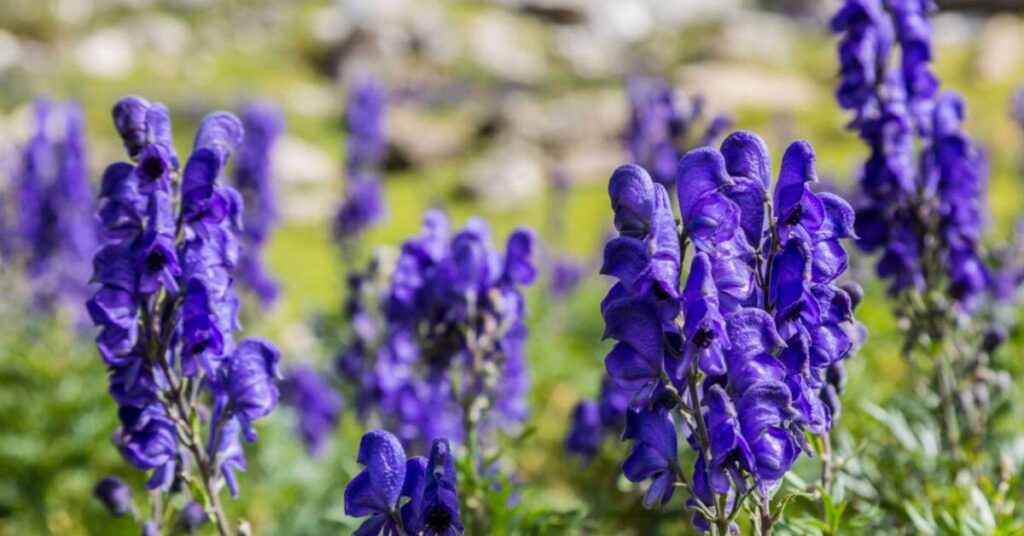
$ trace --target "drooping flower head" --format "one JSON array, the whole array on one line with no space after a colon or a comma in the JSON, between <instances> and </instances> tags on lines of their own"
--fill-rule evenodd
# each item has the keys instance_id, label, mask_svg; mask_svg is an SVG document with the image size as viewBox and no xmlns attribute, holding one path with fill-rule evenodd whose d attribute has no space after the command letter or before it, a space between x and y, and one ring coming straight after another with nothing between
<instances>
[{"instance_id":1,"label":"drooping flower head","mask_svg":"<svg viewBox=\"0 0 1024 536\"><path fill-rule=\"evenodd\" d=\"M453 461L447 439L434 439L429 459L418 457L407 458L404 450L396 437L385 430L372 430L362 437L357 461L365 468L346 485L344 497L346 515L367 518L353 534L365 536L398 535L400 525L406 534L445 535L457 535L462 533Z\"/></svg>"},{"instance_id":2,"label":"drooping flower head","mask_svg":"<svg viewBox=\"0 0 1024 536\"><path fill-rule=\"evenodd\" d=\"M525 300L521 289L536 279L534 234L522 228L511 233L503 252L494 247L488 226L482 219L472 218L463 229L450 236L446 217L435 210L425 216L422 234L404 242L388 281L375 281L376 290L353 292L347 313L355 336L342 352L338 362L345 381L353 386L360 413L377 415L408 446L424 443L428 438L444 436L456 441L464 440L463 400L478 397L488 410L480 425L490 431L519 424L528 416L525 397L529 382L525 351ZM359 287L370 282L369 278L359 277Z\"/></svg>"},{"instance_id":3,"label":"drooping flower head","mask_svg":"<svg viewBox=\"0 0 1024 536\"><path fill-rule=\"evenodd\" d=\"M232 289L232 271L239 258L238 234L242 221L242 196L220 180L229 157L244 136L241 122L230 113L210 113L199 125L191 152L181 168L172 140L168 108L137 97L125 97L113 108L114 123L133 162L112 163L104 173L98 215L104 244L95 255L93 282L99 287L85 305L98 328L97 347L110 372L109 392L119 406L120 427L114 441L126 460L140 470L152 471L147 486L167 492L179 471L189 471L201 464L212 494L224 484L236 496L239 490L235 472L247 469L240 434L250 441L256 438L251 422L267 415L277 405L277 350L266 341L248 340L236 344L238 301ZM206 515L199 506L199 515L181 529L197 528ZM209 430L199 437L196 424ZM213 402L212 412L203 405Z\"/></svg>"},{"instance_id":4,"label":"drooping flower head","mask_svg":"<svg viewBox=\"0 0 1024 536\"><path fill-rule=\"evenodd\" d=\"M751 132L736 132L727 137L720 149L695 148L680 159L675 181L680 224L677 228L670 203L661 200L666 191L637 166L620 166L608 182L618 236L607 243L602 273L617 279L601 306L606 325L605 337L617 341L604 360L611 380L627 397L624 438L634 443L622 471L631 482L650 482L644 502L647 507L670 502L682 469L679 465L676 414L684 421L687 444L697 452L688 501L697 511L693 524L705 531L718 524L754 484L763 495L772 492L803 451L810 451L804 433L821 434L832 428L835 388L825 380L851 353L859 340L849 293L836 283L849 264L841 240L854 237L854 211L840 196L814 193L808 186L816 181L813 150L808 142L796 141L785 152L778 181L772 189L770 156L763 141ZM585 455L595 451L593 405L585 402L576 410L576 426L567 445ZM695 252L683 278L682 254L692 244ZM700 415L703 424L693 423L692 415Z\"/></svg>"}]
</instances>

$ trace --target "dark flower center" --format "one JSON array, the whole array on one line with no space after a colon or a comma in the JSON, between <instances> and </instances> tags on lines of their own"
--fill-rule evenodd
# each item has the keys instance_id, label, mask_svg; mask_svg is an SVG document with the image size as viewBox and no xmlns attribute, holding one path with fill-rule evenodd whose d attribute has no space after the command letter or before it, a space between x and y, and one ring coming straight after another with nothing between
<instances>
[{"instance_id":1,"label":"dark flower center","mask_svg":"<svg viewBox=\"0 0 1024 536\"><path fill-rule=\"evenodd\" d=\"M441 505L437 505L428 510L425 517L425 524L428 529L438 532L444 531L450 527L452 523L452 517L448 509Z\"/></svg>"},{"instance_id":2,"label":"dark flower center","mask_svg":"<svg viewBox=\"0 0 1024 536\"><path fill-rule=\"evenodd\" d=\"M793 209L789 216L785 220L786 225L795 225L800 223L802 216L802 204L797 204Z\"/></svg>"},{"instance_id":3,"label":"dark flower center","mask_svg":"<svg viewBox=\"0 0 1024 536\"><path fill-rule=\"evenodd\" d=\"M157 272L163 269L167 264L167 260L165 256L158 252L152 252L146 257L145 262L146 267L149 272Z\"/></svg>"},{"instance_id":4,"label":"dark flower center","mask_svg":"<svg viewBox=\"0 0 1024 536\"><path fill-rule=\"evenodd\" d=\"M706 327L701 327L694 336L693 343L698 347L706 349L711 345L716 336L714 332Z\"/></svg>"},{"instance_id":5,"label":"dark flower center","mask_svg":"<svg viewBox=\"0 0 1024 536\"><path fill-rule=\"evenodd\" d=\"M151 180L155 180L162 176L164 172L164 167L159 158L153 157L145 159L142 163L142 169L146 176Z\"/></svg>"},{"instance_id":6,"label":"dark flower center","mask_svg":"<svg viewBox=\"0 0 1024 536\"><path fill-rule=\"evenodd\" d=\"M804 306L804 302L800 301L788 309L784 315L784 321L794 321L798 320L803 310Z\"/></svg>"}]
</instances>

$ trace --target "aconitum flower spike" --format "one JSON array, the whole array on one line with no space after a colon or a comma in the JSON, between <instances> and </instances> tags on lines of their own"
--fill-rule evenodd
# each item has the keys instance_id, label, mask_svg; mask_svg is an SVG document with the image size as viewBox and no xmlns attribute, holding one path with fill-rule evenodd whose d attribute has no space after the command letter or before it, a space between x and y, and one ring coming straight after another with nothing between
<instances>
[{"instance_id":1,"label":"aconitum flower spike","mask_svg":"<svg viewBox=\"0 0 1024 536\"><path fill-rule=\"evenodd\" d=\"M274 145L284 127L283 115L276 106L268 102L250 102L243 105L242 116L245 136L239 149L235 170L235 185L243 199L246 210L244 214L242 231L243 253L239 261L240 280L254 292L264 306L272 304L277 296L278 284L268 272L263 259L263 248L278 220L278 216L271 157Z\"/></svg>"},{"instance_id":2,"label":"aconitum flower spike","mask_svg":"<svg viewBox=\"0 0 1024 536\"><path fill-rule=\"evenodd\" d=\"M121 478L107 476L103 478L95 485L93 494L107 509L113 516L122 516L130 514L134 508L131 489Z\"/></svg>"},{"instance_id":3,"label":"aconitum flower spike","mask_svg":"<svg viewBox=\"0 0 1024 536\"><path fill-rule=\"evenodd\" d=\"M340 396L315 369L305 366L298 366L287 372L281 389L284 402L295 409L298 417L297 427L300 435L311 453L316 454L322 451L323 444L336 427L342 410L343 402Z\"/></svg>"},{"instance_id":4,"label":"aconitum flower spike","mask_svg":"<svg viewBox=\"0 0 1024 536\"><path fill-rule=\"evenodd\" d=\"M824 381L828 371L850 355L864 335L852 315L852 297L834 283L848 268L841 239L854 237L854 211L841 197L814 193L807 185L815 180L813 148L806 142L794 142L784 156L780 175L771 196L770 157L763 141L751 132L728 135L720 151L710 147L693 150L681 158L675 180L683 241L693 243L695 251L681 293L671 285L645 284L651 273L674 273L677 285L682 271L682 244L658 239L676 234L675 220L660 195L665 191L636 166L618 168L608 183L619 236L607 242L602 272L617 279L601 304L606 337L618 341L605 358L609 381L623 395L626 420L623 439L635 442L622 471L631 482L650 482L643 504L648 508L671 501L675 480L686 472L678 463L678 430L672 416L678 411L686 423L687 444L697 452L687 502L698 512L693 522L701 530L733 523L725 515L747 496L750 481L764 494L775 488L802 451L810 451L804 433L821 434L830 430L832 395ZM592 401L579 404L566 448L588 454L599 444ZM604 412L606 394L604 388L598 412ZM609 395L607 406L614 422L614 406ZM694 414L705 422L695 427Z\"/></svg>"},{"instance_id":5,"label":"aconitum flower spike","mask_svg":"<svg viewBox=\"0 0 1024 536\"><path fill-rule=\"evenodd\" d=\"M105 243L95 255L93 283L100 286L85 306L100 331L95 343L110 371L110 394L118 404L121 424L113 440L126 460L139 469L152 472L146 486L169 493L180 472L202 471L203 479L196 478L207 494L217 494L225 484L234 497L240 492L235 473L247 467L240 435L255 441L252 421L266 416L277 404L277 350L267 342L251 339L236 345L238 301L232 290L232 271L239 257L238 233L242 220L241 194L222 184L221 176L229 156L244 134L238 118L224 112L211 114L200 124L193 149L182 171L173 145L169 112L163 105L128 96L114 108L115 123L135 164L123 162L109 166L103 177L99 218ZM200 514L214 516L219 527L227 524L225 513L216 507L204 513L200 506L188 506ZM211 398L215 401L212 413L197 401ZM180 528L197 527L198 516Z\"/></svg>"}]
</instances>

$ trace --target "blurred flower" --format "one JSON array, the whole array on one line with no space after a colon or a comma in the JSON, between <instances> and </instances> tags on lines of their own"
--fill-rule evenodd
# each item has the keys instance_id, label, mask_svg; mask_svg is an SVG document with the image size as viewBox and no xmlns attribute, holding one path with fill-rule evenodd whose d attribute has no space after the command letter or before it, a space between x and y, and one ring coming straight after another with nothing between
<instances>
[{"instance_id":1,"label":"blurred flower","mask_svg":"<svg viewBox=\"0 0 1024 536\"><path fill-rule=\"evenodd\" d=\"M336 238L343 241L355 239L368 227L374 224L385 215L379 175L387 147L387 137L385 121L386 101L385 90L373 80L367 79L353 85L349 98L347 112L347 124L349 133L345 168L347 177L345 198L335 218L334 229Z\"/></svg>"},{"instance_id":2,"label":"blurred flower","mask_svg":"<svg viewBox=\"0 0 1024 536\"><path fill-rule=\"evenodd\" d=\"M122 516L130 514L134 508L131 489L121 478L107 476L103 478L95 485L93 494L107 509L113 516Z\"/></svg>"},{"instance_id":3,"label":"blurred flower","mask_svg":"<svg viewBox=\"0 0 1024 536\"><path fill-rule=\"evenodd\" d=\"M198 532L208 521L208 517L202 507L196 502L190 501L180 511L178 517L178 527L185 533L190 534Z\"/></svg>"},{"instance_id":4,"label":"blurred flower","mask_svg":"<svg viewBox=\"0 0 1024 536\"><path fill-rule=\"evenodd\" d=\"M97 247L96 225L92 215L94 203L85 158L85 134L82 113L77 104L69 103L58 106L42 98L35 103L35 132L23 150L21 170L15 182L18 192L19 240L9 245L24 264L30 284L34 306L48 312L63 301L80 302L87 293L89 259Z\"/></svg>"},{"instance_id":5,"label":"blurred flower","mask_svg":"<svg viewBox=\"0 0 1024 536\"><path fill-rule=\"evenodd\" d=\"M691 99L671 86L667 81L634 77L629 79L627 86L631 114L625 137L626 149L632 161L650 171L654 181L670 189L675 179L675 171L682 154L690 149L711 144L733 123L726 115L715 116L707 125L704 132L695 140L690 138L691 131L696 129L703 113L703 100L699 97Z\"/></svg>"},{"instance_id":6,"label":"blurred flower","mask_svg":"<svg viewBox=\"0 0 1024 536\"><path fill-rule=\"evenodd\" d=\"M263 259L263 249L278 221L278 215L274 179L271 174L271 157L274 145L284 128L284 121L280 110L271 102L252 101L245 104L242 109L242 120L245 136L238 153L235 170L235 185L242 197L246 210L243 218L242 255L239 261L239 280L253 291L265 307L274 303L278 293L278 284L268 272Z\"/></svg>"},{"instance_id":7,"label":"blurred flower","mask_svg":"<svg viewBox=\"0 0 1024 536\"><path fill-rule=\"evenodd\" d=\"M291 369L286 375L281 389L284 402L295 409L298 417L297 427L300 435L311 453L316 454L322 451L323 443L336 427L341 413L343 403L341 397L315 369L305 366L298 366Z\"/></svg>"}]
</instances>

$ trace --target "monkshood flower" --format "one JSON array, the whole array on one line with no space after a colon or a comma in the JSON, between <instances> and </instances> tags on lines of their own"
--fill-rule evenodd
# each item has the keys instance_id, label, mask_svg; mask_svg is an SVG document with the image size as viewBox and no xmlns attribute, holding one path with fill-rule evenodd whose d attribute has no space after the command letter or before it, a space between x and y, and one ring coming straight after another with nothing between
<instances>
[{"instance_id":1,"label":"monkshood flower","mask_svg":"<svg viewBox=\"0 0 1024 536\"><path fill-rule=\"evenodd\" d=\"M100 501L111 514L119 517L133 513L134 507L131 488L121 479L116 477L104 477L95 485L93 493L96 498Z\"/></svg>"},{"instance_id":2,"label":"monkshood flower","mask_svg":"<svg viewBox=\"0 0 1024 536\"><path fill-rule=\"evenodd\" d=\"M928 14L933 5L927 0L846 0L832 21L833 30L843 35L840 45L841 82L837 94L840 105L856 113L852 126L871 149L860 180L860 197L857 202L859 245L867 251L881 251L877 268L880 276L891 281L890 291L893 295L942 289L950 294L961 316L976 311L989 284L989 272L980 256L980 236L984 227L983 206L987 177L986 159L961 126L965 114L963 101L952 93L939 93L939 81L928 65L932 59L931 30Z\"/></svg>"},{"instance_id":3,"label":"monkshood flower","mask_svg":"<svg viewBox=\"0 0 1024 536\"><path fill-rule=\"evenodd\" d=\"M536 243L531 232L521 229L510 234L504 253L494 248L486 222L472 218L463 229L451 236L447 219L440 211L427 212L422 233L404 243L386 282L370 274L379 271L374 262L368 272L350 279L350 294L345 313L352 325L353 337L339 355L338 368L353 395L355 405L364 418L377 420L394 431L406 446L423 445L432 437L446 437L459 442L470 441L468 436L521 423L527 415L525 396L529 381L524 346L526 338L524 286L531 284L537 275L532 260Z\"/></svg>"},{"instance_id":4,"label":"monkshood flower","mask_svg":"<svg viewBox=\"0 0 1024 536\"><path fill-rule=\"evenodd\" d=\"M270 102L253 101L245 104L242 109L241 118L245 133L236 161L234 183L244 202L243 229L241 237L243 247L238 270L240 282L250 289L265 307L274 303L278 293L278 282L268 273L263 256L263 249L278 221L278 215L271 161L271 157L274 145L284 128L283 116L279 109Z\"/></svg>"},{"instance_id":5,"label":"monkshood flower","mask_svg":"<svg viewBox=\"0 0 1024 536\"><path fill-rule=\"evenodd\" d=\"M633 162L649 170L654 180L670 189L675 179L675 169L683 153L692 148L710 145L731 127L732 121L727 115L717 115L707 122L702 132L697 133L698 123L702 121L703 109L703 100L699 97L691 99L663 80L634 77L628 81L627 90L631 112L630 119L624 136L627 152Z\"/></svg>"},{"instance_id":6,"label":"monkshood flower","mask_svg":"<svg viewBox=\"0 0 1024 536\"><path fill-rule=\"evenodd\" d=\"M345 169L347 178L345 198L335 218L334 227L335 237L340 240L352 240L384 216L384 205L379 176L387 146L387 137L385 121L386 105L386 94L384 89L373 80L367 79L354 84L350 94L347 107L348 140Z\"/></svg>"},{"instance_id":7,"label":"monkshood flower","mask_svg":"<svg viewBox=\"0 0 1024 536\"><path fill-rule=\"evenodd\" d=\"M99 330L96 345L110 372L109 392L119 406L120 427L113 438L126 461L142 471L152 471L146 486L161 495L183 492L172 484L181 472L196 472L190 478L205 490L205 505L190 502L179 512L180 530L197 530L209 517L222 535L234 533L220 504L219 491L225 485L234 497L240 492L235 472L247 469L240 436L251 442L257 438L251 422L267 415L278 403L278 351L268 342L252 339L235 344L234 334L238 329L238 300L232 289L232 272L238 261L242 205L241 194L220 182L229 156L244 136L241 121L224 111L209 114L200 125L190 154L182 170L171 137L170 117L166 106L127 96L113 108L114 123L133 161L112 163L104 173L98 213L104 244L94 258L93 282L100 286L85 306ZM163 519L146 520L146 531L161 531Z\"/></svg>"},{"instance_id":8,"label":"monkshood flower","mask_svg":"<svg viewBox=\"0 0 1024 536\"><path fill-rule=\"evenodd\" d=\"M308 366L299 366L286 373L282 388L282 398L285 404L294 408L298 418L297 429L309 452L315 455L321 453L325 442L337 425L343 406L342 398L320 373Z\"/></svg>"},{"instance_id":9,"label":"monkshood flower","mask_svg":"<svg viewBox=\"0 0 1024 536\"><path fill-rule=\"evenodd\" d=\"M442 438L433 440L429 458L417 457L407 458L403 447L395 436L385 430L373 430L362 436L357 461L365 468L346 485L344 497L346 515L359 518L368 517L354 533L359 536L392 535L455 535L463 533L460 517L454 465L448 441Z\"/></svg>"},{"instance_id":10,"label":"monkshood flower","mask_svg":"<svg viewBox=\"0 0 1024 536\"><path fill-rule=\"evenodd\" d=\"M15 180L18 194L18 240L13 245L14 252L24 264L32 293L33 305L44 311L51 310L61 302L81 302L88 293L89 260L97 247L96 223L93 218L94 196L89 183L86 156L84 124L81 110L74 102L58 105L46 100L38 100L34 105L35 131L23 150L20 169Z\"/></svg>"},{"instance_id":11,"label":"monkshood flower","mask_svg":"<svg viewBox=\"0 0 1024 536\"><path fill-rule=\"evenodd\" d=\"M585 460L593 459L605 439L613 436L620 437L632 396L631 392L618 386L607 376L602 381L600 392L596 401L584 400L579 401L573 410L572 419L565 441L566 451Z\"/></svg>"},{"instance_id":12,"label":"monkshood flower","mask_svg":"<svg viewBox=\"0 0 1024 536\"><path fill-rule=\"evenodd\" d=\"M827 434L837 416L842 363L864 336L852 315L854 286L836 283L848 266L841 240L854 237L854 210L840 196L814 193L809 187L816 179L813 148L805 141L794 142L784 154L778 180L772 189L770 157L763 140L748 131L728 135L720 149L696 148L681 158L675 178L679 215L676 219L667 191L638 166L628 165L616 169L608 183L618 236L607 243L602 272L617 279L601 306L606 325L605 337L616 342L604 360L611 381L626 394L624 439L634 443L622 470L630 482L650 482L644 501L648 508L669 503L679 481L686 483L697 529L725 535L735 528L733 520L746 498L753 495L751 508L761 513L755 522L771 524L770 498L801 452L812 452L804 434ZM592 403L581 403L568 447L579 454L593 455L597 426ZM684 470L678 458L679 432L698 457L691 472ZM685 254L692 245L694 252L681 287Z\"/></svg>"}]
</instances>

